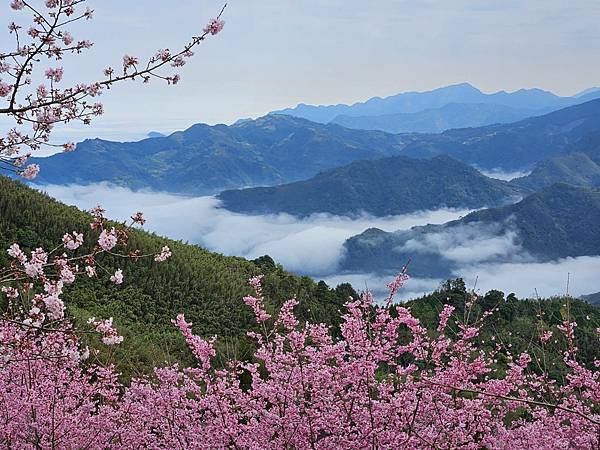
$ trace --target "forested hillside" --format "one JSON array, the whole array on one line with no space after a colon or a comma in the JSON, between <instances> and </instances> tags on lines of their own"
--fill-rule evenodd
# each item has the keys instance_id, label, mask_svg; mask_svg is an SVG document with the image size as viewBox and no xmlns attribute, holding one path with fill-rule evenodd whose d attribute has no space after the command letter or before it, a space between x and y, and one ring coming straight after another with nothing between
<instances>
[{"instance_id":1,"label":"forested hillside","mask_svg":"<svg viewBox=\"0 0 600 450\"><path fill-rule=\"evenodd\" d=\"M114 142L97 139L87 140L77 145L77 152L61 153L47 158L33 159L43 168L35 182L54 184L86 184L103 181L134 189L147 188L165 191L198 195L212 194L221 190L256 185L271 185L306 179L320 172L361 159L374 159L398 154L413 137L405 135L398 136L376 131L350 130L337 125L323 125L284 115L272 115L230 126L197 124L167 137L155 137L136 142ZM68 169L77 167L76 171Z\"/></svg>"},{"instance_id":2,"label":"forested hillside","mask_svg":"<svg viewBox=\"0 0 600 450\"><path fill-rule=\"evenodd\" d=\"M527 191L503 181L487 178L472 167L446 156L442 155L429 159L416 159L398 156L369 161L358 161L346 166L323 172L309 180L278 186L225 191L217 195L226 208L236 212L257 213L275 213L284 212L300 216L322 212L340 215L353 215L363 212L377 216L394 215L445 207L452 208L475 208L495 206L506 203Z\"/></svg>"},{"instance_id":3,"label":"forested hillside","mask_svg":"<svg viewBox=\"0 0 600 450\"><path fill-rule=\"evenodd\" d=\"M598 357L596 329L600 323L600 308L576 299L565 297L556 297L548 299L519 299L514 294L493 290L479 297L475 304L475 310L471 312L473 320L481 316L484 311L497 308L495 314L485 321L486 325L482 329L478 339L480 347L492 350L498 342L510 349L513 354L528 351L536 362L538 370L547 369L554 375L565 369L560 349L561 341L551 340L545 347L535 344L541 331L557 327L567 316L577 321L578 327L576 335L577 345L581 352L581 358L588 362ZM445 282L433 293L407 302L413 313L422 320L428 329L435 329L439 313L445 305L455 306L458 318L465 313L465 306L471 294L461 278ZM500 352L498 365L505 364L508 356Z\"/></svg>"},{"instance_id":4,"label":"forested hillside","mask_svg":"<svg viewBox=\"0 0 600 450\"><path fill-rule=\"evenodd\" d=\"M309 278L292 275L275 266L269 258L263 258L255 263L241 258L221 256L196 246L170 240L139 230L130 236L130 247L145 253L153 253L166 244L172 249L173 258L161 264L145 259L134 262L106 256L100 265L109 270L119 267L123 269L124 283L117 287L105 280L81 278L77 283L66 288L64 296L72 314L83 321L90 316L104 317L114 316L116 324L125 336L125 341L111 356L125 373L132 373L178 359L188 354L179 335L170 322L177 314L184 312L194 323L194 331L205 336L218 335L224 352L245 352L245 333L255 326L252 313L242 301L242 297L251 291L247 283L248 277L265 273L265 292L269 309L274 309L289 297L296 296L301 301L300 312L302 317L334 324L339 320L338 310L353 292L347 284L334 290ZM26 249L41 247L54 248L67 229L90 233L90 216L72 207L68 207L20 183L0 176L0 249L0 266L7 266L9 259L5 251L14 241ZM83 254L93 241L91 237L79 251Z\"/></svg>"},{"instance_id":5,"label":"forested hillside","mask_svg":"<svg viewBox=\"0 0 600 450\"><path fill-rule=\"evenodd\" d=\"M600 133L589 133L569 153L558 155L538 163L529 175L511 180L512 185L529 189L541 189L555 183L565 183L577 186L592 187L600 187Z\"/></svg>"},{"instance_id":6,"label":"forested hillside","mask_svg":"<svg viewBox=\"0 0 600 450\"><path fill-rule=\"evenodd\" d=\"M545 261L560 258L600 254L600 234L597 227L600 222L600 190L576 187L563 184L557 184L530 195L514 205L486 209L474 212L459 220L440 225L418 226L406 231L387 232L377 229L369 229L345 242L346 254L341 266L347 271L372 272L393 272L408 259L412 257L411 270L414 275L422 277L449 277L457 263L452 252L448 252L449 248L470 248L473 242L484 249L487 241L498 239L509 241L504 244L510 251L489 255L491 262L511 261L514 257ZM443 247L448 242L457 247Z\"/></svg>"}]
</instances>

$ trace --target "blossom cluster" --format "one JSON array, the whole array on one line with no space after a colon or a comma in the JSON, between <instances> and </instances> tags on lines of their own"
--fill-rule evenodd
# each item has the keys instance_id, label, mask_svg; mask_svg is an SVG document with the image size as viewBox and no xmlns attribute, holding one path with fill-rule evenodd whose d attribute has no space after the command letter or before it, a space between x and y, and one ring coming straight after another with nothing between
<instances>
[{"instance_id":1,"label":"blossom cluster","mask_svg":"<svg viewBox=\"0 0 600 450\"><path fill-rule=\"evenodd\" d=\"M135 224L144 221L142 213L138 212L133 217L130 225L118 229L114 226L109 226L102 207L98 205L90 211L94 221L89 226L98 234L95 244L89 252L80 251L85 241L83 233L75 231L63 235L61 244L49 252L40 247L30 251L28 255L16 242L7 249L7 254L13 260L11 266L0 271L1 292L9 301L9 317L12 322L43 331L49 329L55 330L58 322L64 322L66 306L61 298L64 287L73 283L80 274L91 278L98 278L98 270L109 272L106 268L98 265L98 258L106 252L118 257L135 260L146 257L151 257L158 262L164 262L172 255L168 246L163 246L159 253L143 255L136 251L125 253L118 252L117 247L127 247L129 229ZM92 318L89 322L102 337L102 341L108 345L118 344L123 340L112 326L112 319L101 321ZM118 268L107 278L116 285L120 285L125 281L122 268Z\"/></svg>"},{"instance_id":2,"label":"blossom cluster","mask_svg":"<svg viewBox=\"0 0 600 450\"><path fill-rule=\"evenodd\" d=\"M34 335L12 323L0 323L0 407L9 414L0 415L0 443L21 447L33 442L39 447L110 449L139 448L213 448L268 449L400 448L423 449L445 448L488 449L596 449L600 427L600 361L596 360L591 368L581 365L570 352L564 353L569 372L565 380L555 380L547 373L536 370L529 352L518 354L499 370L495 362L499 350L485 351L474 343L482 323L462 323L450 305L441 310L436 334L424 328L406 306L376 307L368 293L347 303L339 338L323 324L301 323L294 316L295 299L287 300L262 335L255 334L257 346L253 361L230 361L224 368L213 366L216 353L214 342L193 334L191 325L181 314L174 320L198 363L196 367L184 368L176 366L155 369L153 377L134 379L129 387L121 384L112 368L85 364L90 349L79 349L76 341L66 334ZM90 321L103 336L109 345L120 340L112 326L112 320L98 321ZM31 358L33 349L39 352L43 348L60 349L61 358ZM261 298L261 278L252 278L256 299ZM574 327L566 320L557 330L568 335ZM251 304L259 322L265 324L262 310ZM448 330L456 326L461 330L457 334Z\"/></svg>"}]
</instances>

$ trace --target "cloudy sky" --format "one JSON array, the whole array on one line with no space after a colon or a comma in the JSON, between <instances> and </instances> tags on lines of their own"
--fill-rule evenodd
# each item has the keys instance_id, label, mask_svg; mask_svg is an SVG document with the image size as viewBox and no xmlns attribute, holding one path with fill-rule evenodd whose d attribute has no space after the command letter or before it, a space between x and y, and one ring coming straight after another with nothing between
<instances>
[{"instance_id":1,"label":"cloudy sky","mask_svg":"<svg viewBox=\"0 0 600 450\"><path fill-rule=\"evenodd\" d=\"M87 134L113 138L134 138L151 130L168 131L184 128L195 122L229 123L243 117L255 117L276 109L304 102L314 104L348 103L405 91L424 90L466 81L487 92L537 87L567 96L599 83L600 55L600 3L596 0L381 0L374 2L351 0L229 0L225 14L226 26L222 34L208 41L183 71L181 85L171 88L156 84L149 88L131 84L117 88L103 98L107 113ZM95 9L95 20L74 29L75 37L90 37L96 44L86 57L64 60L66 73L92 81L106 65L118 66L124 53L144 57L165 46L174 49L191 35L198 34L205 23L219 11L224 0L146 0L142 1L90 0L89 4ZM6 0L0 8L0 17L5 23L13 19Z\"/></svg>"}]
</instances>

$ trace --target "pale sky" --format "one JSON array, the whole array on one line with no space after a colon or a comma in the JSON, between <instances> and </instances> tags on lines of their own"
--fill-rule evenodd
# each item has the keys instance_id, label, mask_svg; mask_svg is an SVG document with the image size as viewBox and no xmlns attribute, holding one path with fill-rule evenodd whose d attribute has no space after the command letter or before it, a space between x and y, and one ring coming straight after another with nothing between
<instances>
[{"instance_id":1,"label":"pale sky","mask_svg":"<svg viewBox=\"0 0 600 450\"><path fill-rule=\"evenodd\" d=\"M303 103L316 104L349 103L402 92L427 90L454 83L469 82L486 92L537 87L563 95L571 95L588 87L600 85L600 1L595 0L339 0L229 0L224 17L226 24L221 34L206 41L193 59L181 71L182 80L180 86L168 87L154 81L151 87L130 83L103 95L106 115L85 132L63 129L60 134L73 134L78 141L84 136L128 139L142 136L152 130L167 132L185 128L194 123L230 123L240 118L261 116L270 111ZM164 47L175 49L191 35L199 34L205 23L219 11L224 2L213 0L88 0L95 13L94 20L76 28L73 33L76 38L91 38L96 44L84 57L64 59L66 78L92 81L107 64L118 67L124 53L145 57ZM0 10L3 24L13 19L6 0ZM2 40L3 50L10 42L7 33Z\"/></svg>"}]
</instances>

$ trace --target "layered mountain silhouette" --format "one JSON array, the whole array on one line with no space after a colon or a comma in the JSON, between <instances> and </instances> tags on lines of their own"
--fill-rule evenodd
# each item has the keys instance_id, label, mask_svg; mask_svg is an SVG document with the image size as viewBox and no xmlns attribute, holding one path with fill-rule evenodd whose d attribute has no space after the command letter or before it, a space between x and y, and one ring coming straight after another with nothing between
<instances>
[{"instance_id":1,"label":"layered mountain silhouette","mask_svg":"<svg viewBox=\"0 0 600 450\"><path fill-rule=\"evenodd\" d=\"M560 97L550 92L539 89L523 89L513 92L501 91L487 95L468 83L461 83L424 92L407 92L383 98L375 97L363 102L347 105L341 104L337 105L317 106L301 104L296 107L277 111L280 114L287 114L317 122L326 123L332 122L342 124L351 128L370 129L379 129L392 132L417 131L440 131L455 127L470 127L512 121L511 114L515 120L529 116L542 114L591 100L600 97L600 93L595 87L571 97ZM449 111L443 108L451 104L462 104L453 108L455 116L445 129L445 122L450 120ZM422 120L427 117L440 120L437 126L426 127ZM479 104L478 108L463 106L466 104ZM487 104L487 109L482 106Z\"/></svg>"},{"instance_id":2,"label":"layered mountain silhouette","mask_svg":"<svg viewBox=\"0 0 600 450\"><path fill-rule=\"evenodd\" d=\"M418 277L446 277L451 275L454 269L465 263L524 261L547 261L570 256L600 255L600 234L597 227L600 222L600 190L556 184L543 190L528 196L516 204L474 212L461 219L441 225L431 225L416 227L406 231L388 232L373 228L347 240L345 244L346 255L341 265L343 270L381 273L396 272L411 258L411 273Z\"/></svg>"},{"instance_id":3,"label":"layered mountain silhouette","mask_svg":"<svg viewBox=\"0 0 600 450\"><path fill-rule=\"evenodd\" d=\"M443 154L484 169L500 168L506 170L532 169L538 162L583 148L582 144L600 132L600 100L595 100L544 115L509 124L452 130L439 134L390 134L378 131L352 130L333 124L320 124L285 115L271 115L230 126L197 124L184 131L174 133L167 137L158 137L135 142L114 142L96 139L79 143L75 152L34 159L42 168L37 182L60 184L86 184L105 181L135 189L144 188L197 195L210 194L224 190L252 186L269 186L308 179L324 171L345 165L358 160L371 160L398 155L420 158L429 158Z\"/></svg>"},{"instance_id":4,"label":"layered mountain silhouette","mask_svg":"<svg viewBox=\"0 0 600 450\"><path fill-rule=\"evenodd\" d=\"M446 154L467 163L486 169L500 168L506 170L515 170L531 168L538 162L551 157L569 152L581 145L588 135L600 131L600 99L556 111L542 116L529 118L510 124L492 125L484 127L450 130L440 134L423 136L409 145L402 153L407 156L426 158L441 154Z\"/></svg>"},{"instance_id":5,"label":"layered mountain silhouette","mask_svg":"<svg viewBox=\"0 0 600 450\"><path fill-rule=\"evenodd\" d=\"M223 191L218 197L229 210L246 213L288 213L299 216L305 216L314 213L329 213L339 215L352 215L363 213L379 216L403 214L416 211L445 207L457 207L477 208L495 206L522 194L524 190L506 182L486 177L472 167L446 156L420 160L401 156L395 156L371 161L357 161L342 167L323 172L308 180L277 186Z\"/></svg>"},{"instance_id":6,"label":"layered mountain silhouette","mask_svg":"<svg viewBox=\"0 0 600 450\"><path fill-rule=\"evenodd\" d=\"M354 129L379 130L394 133L418 132L423 133L437 133L454 128L477 127L493 124L514 122L529 117L544 114L545 110L534 110L519 108L513 108L508 106L482 103L450 103L439 108L427 109L413 113L398 113L368 116L359 116L339 115L330 122Z\"/></svg>"},{"instance_id":7,"label":"layered mountain silhouette","mask_svg":"<svg viewBox=\"0 0 600 450\"><path fill-rule=\"evenodd\" d=\"M337 125L324 125L284 115L270 115L256 120L246 121L233 126L197 124L184 131L174 133L167 137L156 137L136 142L114 142L97 139L87 140L77 145L76 151L32 160L41 166L42 170L36 181L40 183L61 184L87 184L104 181L135 189L143 188L198 195L210 194L224 189L258 185L270 185L305 179L315 175L321 171L344 165L359 159L374 159L398 154L414 138L409 135L393 135L375 131L350 130Z\"/></svg>"}]
</instances>

